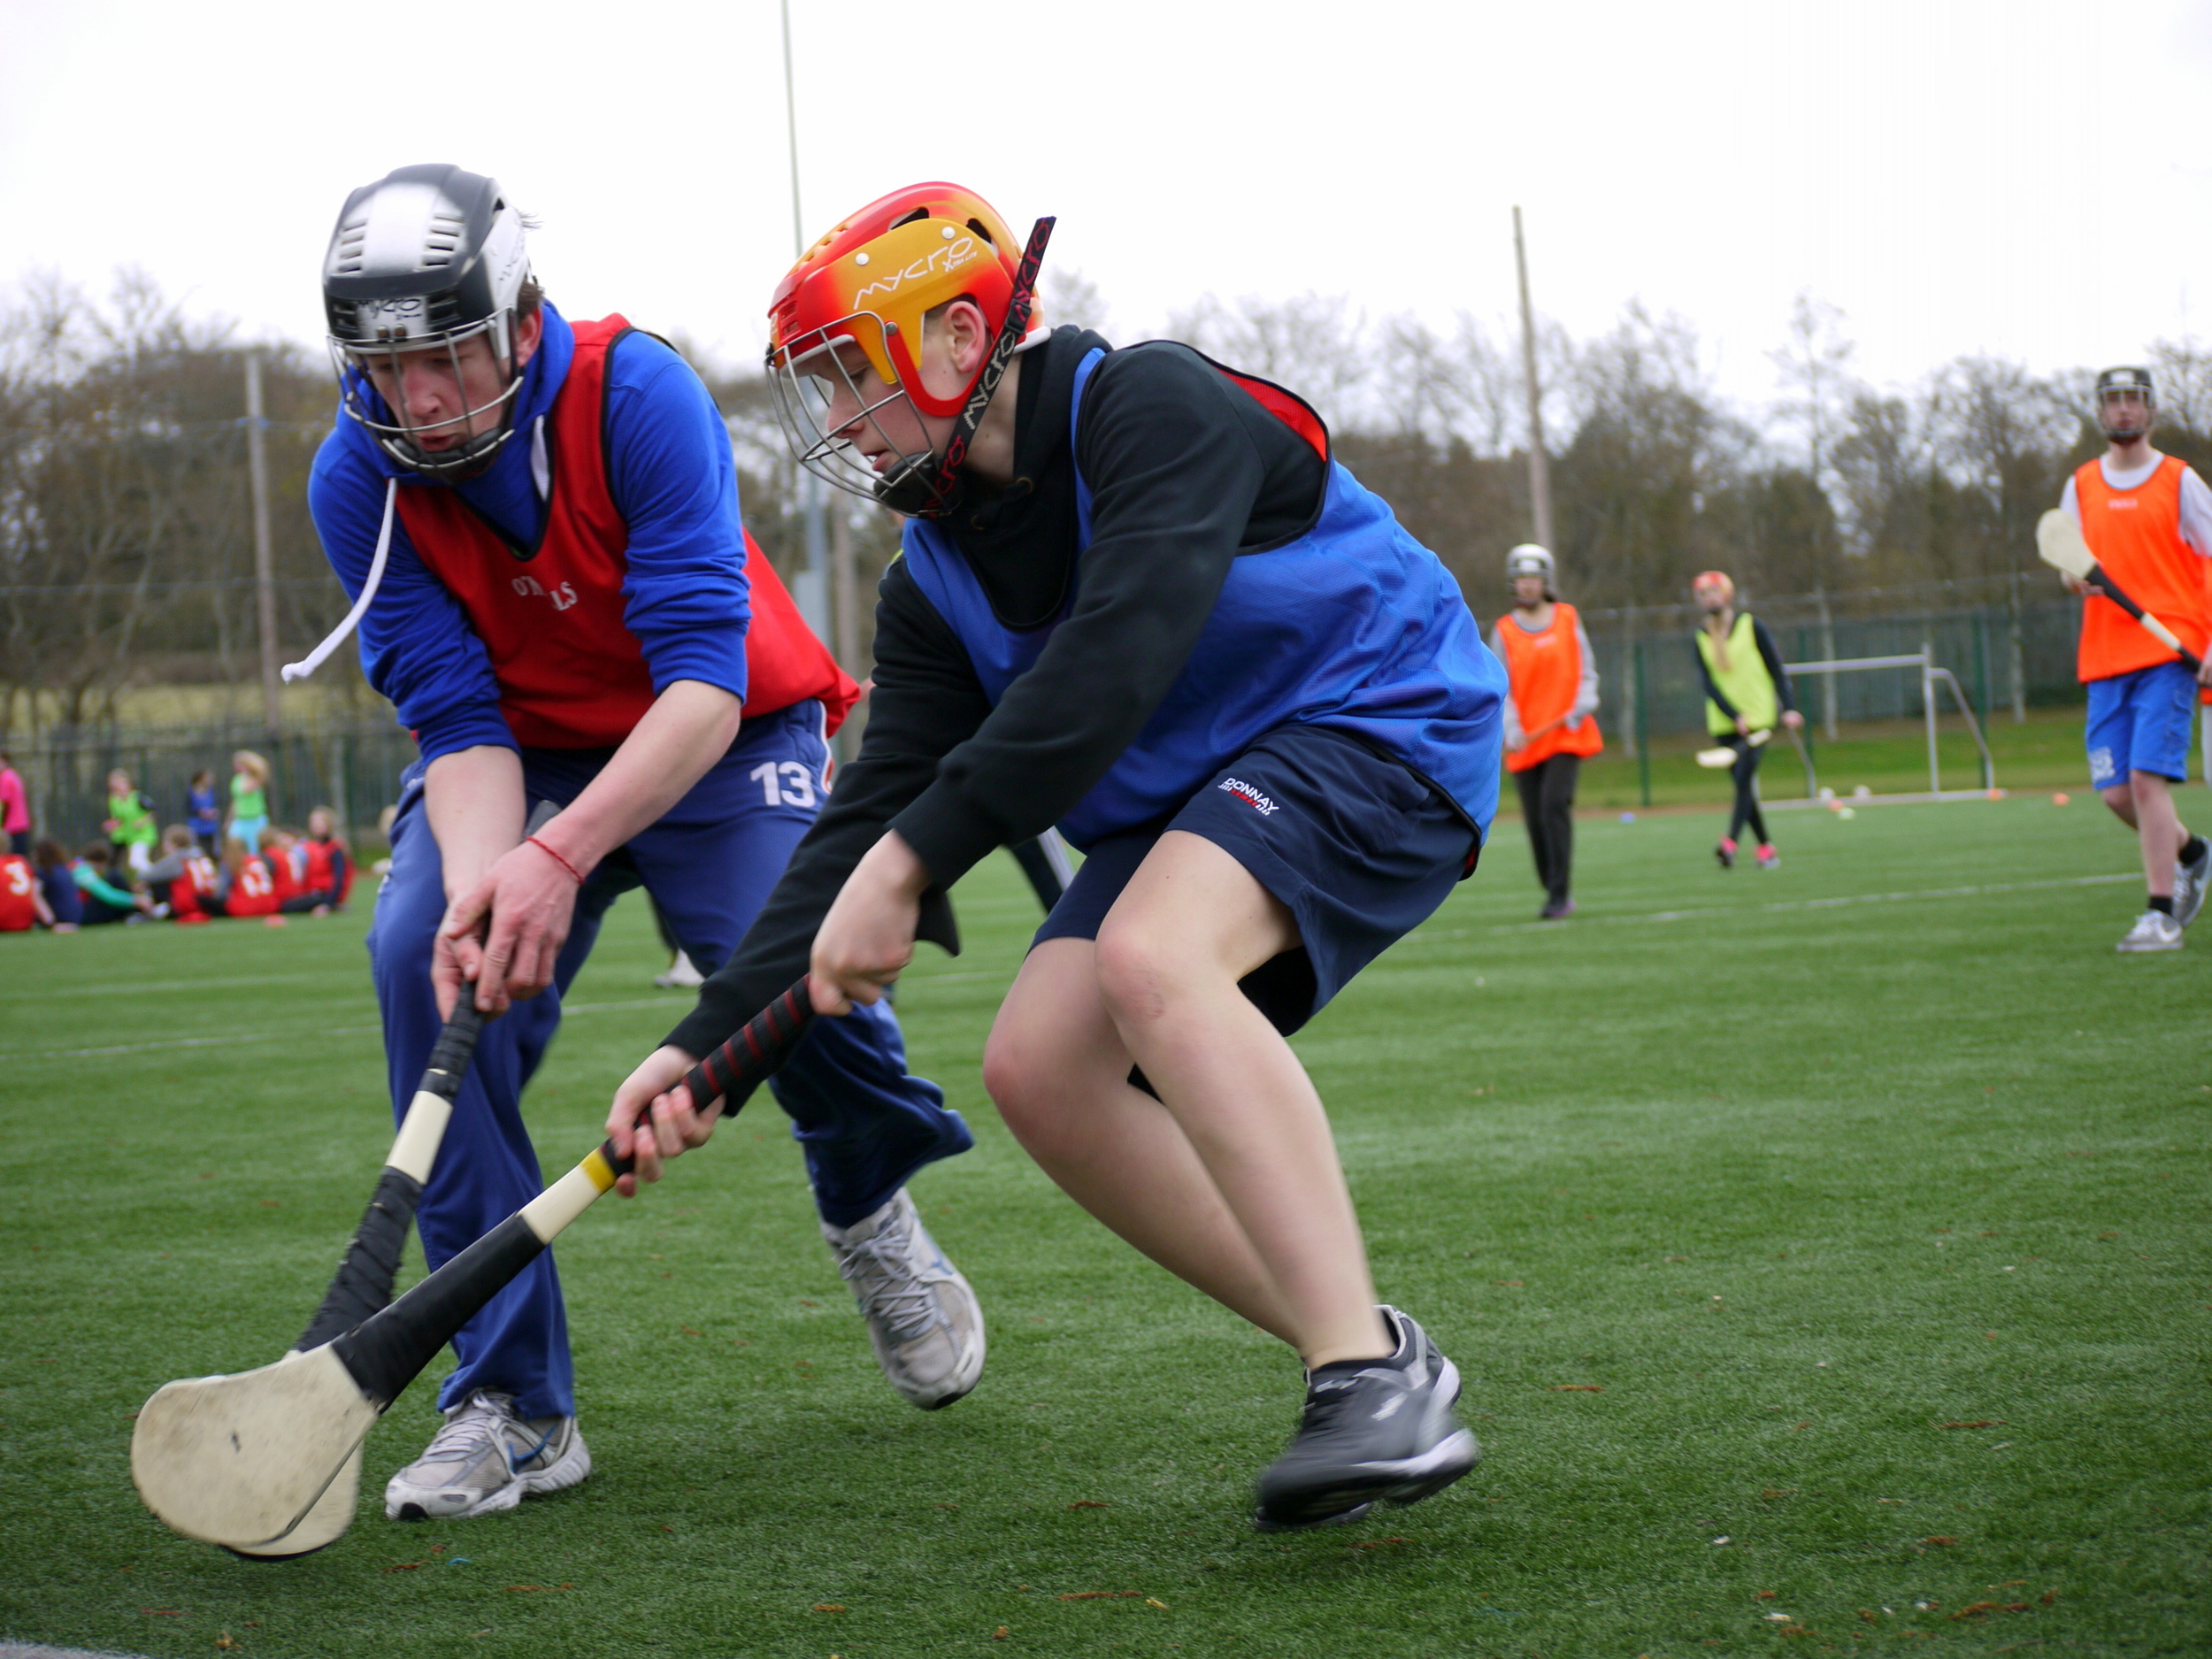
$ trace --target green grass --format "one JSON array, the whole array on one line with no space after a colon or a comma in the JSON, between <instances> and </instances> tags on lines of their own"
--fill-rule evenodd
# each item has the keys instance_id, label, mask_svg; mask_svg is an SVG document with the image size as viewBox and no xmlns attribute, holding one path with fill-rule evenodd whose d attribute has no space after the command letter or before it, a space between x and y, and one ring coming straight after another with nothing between
<instances>
[{"instance_id":1,"label":"green grass","mask_svg":"<svg viewBox=\"0 0 2212 1659\"><path fill-rule=\"evenodd\" d=\"M357 1214L390 1132L357 917L286 928L138 929L0 941L0 1109L15 1156L0 1242L0 1636L168 1655L360 1655L934 1656L959 1654L1668 1656L1781 1652L2193 1654L2208 1649L2208 1363L2207 941L2169 958L2121 959L2110 949L2135 907L2132 843L2080 793L2069 809L2039 799L1786 817L1779 872L1716 872L1705 815L1584 826L1578 921L1542 928L1517 826L1436 919L1377 964L1299 1040L1335 1117L1386 1294L1417 1311L1468 1373L1463 1410L1488 1450L1472 1478L1417 1508L1289 1539L1248 1529L1248 1484L1292 1425L1298 1379L1285 1354L1131 1254L1078 1212L1018 1154L979 1094L977 1056L1034 910L1002 859L963 889L969 956L926 961L901 999L914 1051L976 1125L979 1148L917 1183L933 1229L977 1283L993 1323L983 1386L948 1412L913 1412L884 1387L812 1222L795 1150L766 1099L640 1202L603 1204L561 1244L595 1475L586 1486L487 1521L392 1527L373 1506L383 1475L418 1449L433 1422L426 1382L372 1435L362 1518L338 1546L291 1565L252 1565L168 1534L137 1505L127 1472L130 1413L165 1378L265 1363L296 1333ZM618 909L530 1105L549 1165L591 1145L609 1087L672 1019L641 907Z\"/></svg>"}]
</instances>

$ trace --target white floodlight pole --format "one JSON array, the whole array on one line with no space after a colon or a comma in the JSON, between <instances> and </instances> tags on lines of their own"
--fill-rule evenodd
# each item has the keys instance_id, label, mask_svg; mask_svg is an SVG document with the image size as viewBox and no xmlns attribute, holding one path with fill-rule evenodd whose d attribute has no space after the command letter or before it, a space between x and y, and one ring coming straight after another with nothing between
<instances>
[{"instance_id":1,"label":"white floodlight pole","mask_svg":"<svg viewBox=\"0 0 2212 1659\"><path fill-rule=\"evenodd\" d=\"M1540 411L1541 390L1538 377L1537 358L1528 272L1520 209L1517 204L1512 210L1522 333L1522 345L1529 432L1528 465L1535 541L1556 555L1557 549L1554 541L1552 504Z\"/></svg>"},{"instance_id":2,"label":"white floodlight pole","mask_svg":"<svg viewBox=\"0 0 2212 1659\"><path fill-rule=\"evenodd\" d=\"M818 638L829 639L832 633L826 588L825 520L819 481L809 468L798 467L803 529L805 564L794 585L794 596L803 618ZM804 254L805 243L801 193L789 0L780 0L780 9L795 259Z\"/></svg>"}]
</instances>

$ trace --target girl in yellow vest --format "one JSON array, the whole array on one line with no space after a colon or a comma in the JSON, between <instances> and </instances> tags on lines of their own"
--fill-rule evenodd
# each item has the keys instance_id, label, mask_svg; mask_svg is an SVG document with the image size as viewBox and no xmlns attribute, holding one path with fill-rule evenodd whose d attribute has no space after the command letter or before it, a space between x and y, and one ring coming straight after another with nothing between
<instances>
[{"instance_id":1,"label":"girl in yellow vest","mask_svg":"<svg viewBox=\"0 0 2212 1659\"><path fill-rule=\"evenodd\" d=\"M1571 893L1572 810L1580 760L1603 749L1594 715L1599 701L1599 683L1591 647L1574 607L1556 600L1554 558L1548 550L1533 543L1518 545L1507 555L1506 572L1513 592L1514 611L1496 624L1488 641L1509 672L1509 695L1504 706L1506 765L1517 786L1539 879L1548 892L1541 919L1563 919L1576 910Z\"/></svg>"},{"instance_id":2,"label":"girl in yellow vest","mask_svg":"<svg viewBox=\"0 0 2212 1659\"><path fill-rule=\"evenodd\" d=\"M1755 776L1763 749L1751 741L1755 733L1770 732L1778 721L1793 731L1802 726L1802 716L1795 710L1789 680L1770 632L1751 615L1735 611L1733 580L1723 572L1709 571L1694 579L1694 594L1704 615L1695 639L1709 732L1737 754L1731 771L1736 794L1727 833L1717 844L1715 856L1723 869L1734 866L1741 831L1748 826L1755 838L1757 864L1763 870L1778 867L1778 856L1769 838L1756 794Z\"/></svg>"},{"instance_id":3,"label":"girl in yellow vest","mask_svg":"<svg viewBox=\"0 0 2212 1659\"><path fill-rule=\"evenodd\" d=\"M2212 867L2212 847L2179 822L2171 788L2185 780L2190 729L2201 675L2193 672L2100 590L2070 576L2066 583L2085 598L2077 673L2088 690L2085 740L2093 783L2113 813L2137 833L2148 888L2146 910L2116 948L2125 954L2179 949L2184 930L2201 908ZM2208 605L2205 560L2212 552L2212 491L2185 464L2152 449L2148 437L2156 414L2150 372L2124 365L2102 371L2097 380L2098 417L2108 449L2078 470L2065 486L2061 506L2079 520L2087 546L2113 581L2201 657L2212 639L2212 605Z\"/></svg>"}]
</instances>

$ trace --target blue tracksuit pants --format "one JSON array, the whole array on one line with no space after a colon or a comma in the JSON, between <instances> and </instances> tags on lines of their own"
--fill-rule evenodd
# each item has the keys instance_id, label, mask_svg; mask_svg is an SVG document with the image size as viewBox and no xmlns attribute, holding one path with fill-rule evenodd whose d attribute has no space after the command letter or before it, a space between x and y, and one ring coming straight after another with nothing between
<instances>
[{"instance_id":1,"label":"blue tracksuit pants","mask_svg":"<svg viewBox=\"0 0 2212 1659\"><path fill-rule=\"evenodd\" d=\"M641 885L649 892L694 962L709 972L730 956L818 811L826 754L818 704L810 702L747 722L729 753L665 816L601 864L580 893L573 927L558 961L554 986L486 1025L417 1213L426 1260L434 1269L541 1191L541 1169L520 1112L520 1097L559 1025L561 999L588 956L606 911L622 893ZM925 1164L969 1148L972 1136L933 1084L907 1073L901 1031L887 1003L820 1023L770 1085L802 1145L821 1216L847 1225L881 1206ZM446 905L439 850L426 819L419 763L406 772L392 838L392 861L367 938L383 1023L396 1120L408 1107L440 1027L429 973L432 940ZM459 1364L440 1389L442 1409L483 1387L511 1393L526 1418L573 1413L573 1382L565 1312L552 1252L544 1253L455 1338ZM572 802L604 764L611 751L523 750L529 803Z\"/></svg>"}]
</instances>

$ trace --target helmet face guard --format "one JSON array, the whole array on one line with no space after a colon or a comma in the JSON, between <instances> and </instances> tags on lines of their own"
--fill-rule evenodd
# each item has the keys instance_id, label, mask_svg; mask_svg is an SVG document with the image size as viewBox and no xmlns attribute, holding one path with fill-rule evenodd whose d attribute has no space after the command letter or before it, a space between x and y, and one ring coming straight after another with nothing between
<instances>
[{"instance_id":1,"label":"helmet face guard","mask_svg":"<svg viewBox=\"0 0 2212 1659\"><path fill-rule=\"evenodd\" d=\"M381 450L399 465L441 481L457 481L481 472L513 434L511 409L522 379L514 363L512 313L503 312L479 323L417 343L392 341L366 345L329 342L343 411L370 432ZM410 374L435 373L458 389L467 386L463 346L479 338L486 341L499 373L500 389L478 403L457 399L467 406L433 423L419 423L411 418L405 389ZM380 372L389 376L398 402L388 402L376 388L373 377ZM423 439L449 433L458 434L460 441L442 448L426 447ZM496 419L488 429L468 435L488 416Z\"/></svg>"},{"instance_id":2,"label":"helmet face guard","mask_svg":"<svg viewBox=\"0 0 2212 1659\"><path fill-rule=\"evenodd\" d=\"M481 472L513 433L509 412L521 380L515 346L518 301L529 275L522 216L506 203L495 180L451 165L404 167L351 194L340 214L324 264L323 288L330 349L345 413L366 427L386 455L403 467L441 480L455 481ZM465 389L469 342L483 339L501 384L481 397L464 391L458 407L429 424L414 421L403 390L408 374L434 373ZM372 380L373 371L387 373L396 399L381 396ZM443 448L427 447L423 440L449 432L461 440ZM489 418L489 429L471 434Z\"/></svg>"},{"instance_id":3,"label":"helmet face guard","mask_svg":"<svg viewBox=\"0 0 2212 1659\"><path fill-rule=\"evenodd\" d=\"M1544 580L1546 597L1552 597L1555 574L1554 559L1548 549L1533 543L1523 543L1513 548L1507 556L1505 572L1509 583L1525 576L1536 576Z\"/></svg>"},{"instance_id":4,"label":"helmet face guard","mask_svg":"<svg viewBox=\"0 0 2212 1659\"><path fill-rule=\"evenodd\" d=\"M833 486L912 516L936 517L949 511L961 488L957 472L1008 364L1028 338L1037 274L1054 221L1040 219L1018 260L1004 221L980 198L953 185L914 186L874 203L829 232L785 277L772 303L766 366L773 406L796 461ZM995 334L986 357L966 385L947 397L930 392L920 369L929 312L958 298L974 303ZM956 419L941 455L922 436L922 416ZM867 433L892 457L879 474L853 441ZM885 414L902 404L896 439Z\"/></svg>"},{"instance_id":5,"label":"helmet face guard","mask_svg":"<svg viewBox=\"0 0 2212 1659\"><path fill-rule=\"evenodd\" d=\"M772 405L794 457L802 466L842 491L881 503L902 512L926 514L932 503L928 487L938 457L929 447L909 452L892 438L879 419L886 410L904 405L910 423L917 408L902 380L881 378L874 353L866 352L860 341L866 334L882 335L884 319L872 313L857 313L832 321L768 355L767 368ZM853 443L853 434L864 427L898 458L879 475ZM829 419L833 404L854 412L833 431ZM875 377L874 396L863 385L872 371Z\"/></svg>"},{"instance_id":6,"label":"helmet face guard","mask_svg":"<svg viewBox=\"0 0 2212 1659\"><path fill-rule=\"evenodd\" d=\"M2106 369L2098 375L2096 385L2096 412L2100 428L2107 440L2118 445L2146 437L2156 419L2156 400L2150 371L2140 367L2124 366ZM2131 408L2140 410L2140 422L2131 425L2116 425L2110 417L2115 409L2124 411ZM2132 394L2135 400L2131 403L2124 395Z\"/></svg>"}]
</instances>

